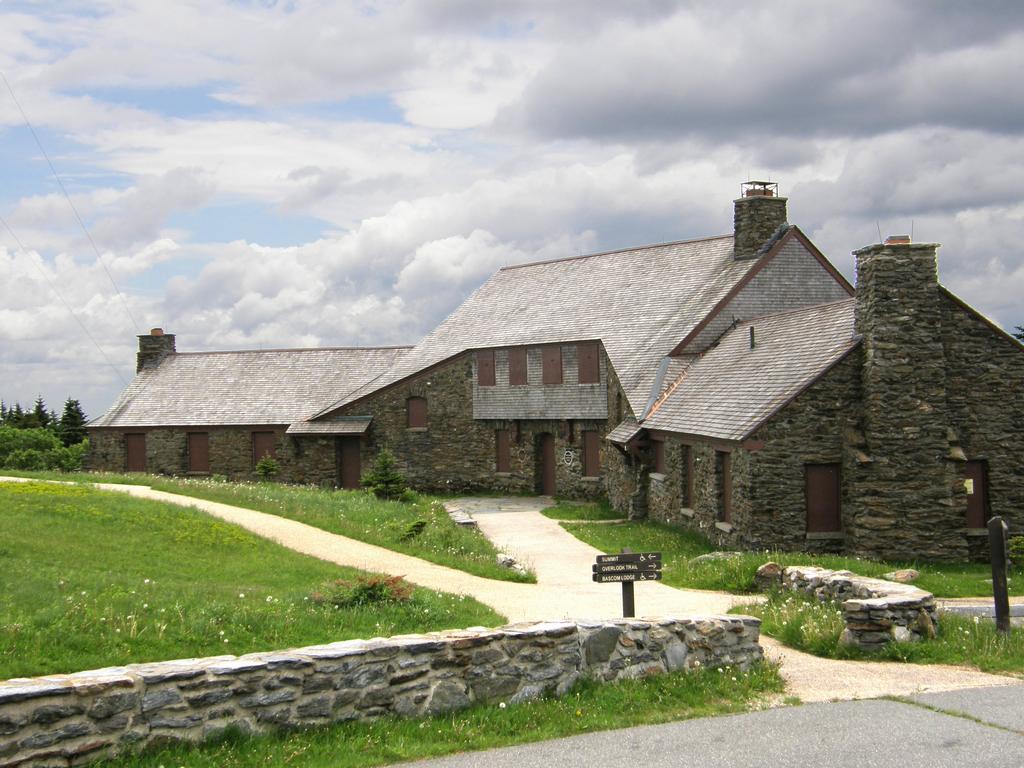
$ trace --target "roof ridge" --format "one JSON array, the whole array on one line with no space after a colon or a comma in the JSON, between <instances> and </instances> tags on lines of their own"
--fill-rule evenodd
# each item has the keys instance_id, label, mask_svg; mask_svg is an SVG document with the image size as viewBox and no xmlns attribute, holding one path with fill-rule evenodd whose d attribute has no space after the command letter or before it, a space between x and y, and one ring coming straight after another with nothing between
<instances>
[{"instance_id":1,"label":"roof ridge","mask_svg":"<svg viewBox=\"0 0 1024 768\"><path fill-rule=\"evenodd\" d=\"M321 347L279 348L259 349L219 350L179 352L173 353L176 357L187 356L258 353L277 352L304 352L327 351L374 351L389 350L412 349L415 345L395 345L391 346L381 346L361 347L355 346Z\"/></svg>"},{"instance_id":2,"label":"roof ridge","mask_svg":"<svg viewBox=\"0 0 1024 768\"><path fill-rule=\"evenodd\" d=\"M501 272L536 266L586 259L603 256L626 253L654 248L732 238L733 234L724 234L722 235L710 236L636 246L573 256L542 260L501 267L498 271Z\"/></svg>"}]
</instances>

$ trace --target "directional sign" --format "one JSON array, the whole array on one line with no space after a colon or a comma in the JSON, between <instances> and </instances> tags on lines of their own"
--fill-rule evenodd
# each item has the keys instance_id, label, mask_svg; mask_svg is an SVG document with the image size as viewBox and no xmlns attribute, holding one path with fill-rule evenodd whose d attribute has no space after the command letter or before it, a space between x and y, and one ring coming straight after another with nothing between
<instances>
[{"instance_id":1,"label":"directional sign","mask_svg":"<svg viewBox=\"0 0 1024 768\"><path fill-rule=\"evenodd\" d=\"M610 573L592 573L592 580L599 583L618 582L658 581L662 580L662 573L659 571L646 571L642 572Z\"/></svg>"},{"instance_id":2,"label":"directional sign","mask_svg":"<svg viewBox=\"0 0 1024 768\"><path fill-rule=\"evenodd\" d=\"M649 552L647 553L626 553L606 555L597 555L597 564L612 563L637 563L660 562L662 558L661 552Z\"/></svg>"},{"instance_id":3,"label":"directional sign","mask_svg":"<svg viewBox=\"0 0 1024 768\"><path fill-rule=\"evenodd\" d=\"M597 573L612 573L635 572L660 571L662 566L660 561L640 563L629 562L625 563L601 563L592 565L592 572Z\"/></svg>"}]
</instances>

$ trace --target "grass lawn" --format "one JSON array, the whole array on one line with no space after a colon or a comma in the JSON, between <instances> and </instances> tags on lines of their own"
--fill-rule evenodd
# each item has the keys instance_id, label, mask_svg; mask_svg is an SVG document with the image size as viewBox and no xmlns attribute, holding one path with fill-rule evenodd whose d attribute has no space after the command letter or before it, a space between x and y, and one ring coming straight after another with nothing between
<instances>
[{"instance_id":1,"label":"grass lawn","mask_svg":"<svg viewBox=\"0 0 1024 768\"><path fill-rule=\"evenodd\" d=\"M419 720L386 719L370 723L353 722L312 730L251 738L238 736L222 743L196 747L174 747L103 764L120 768L157 768L164 765L186 768L269 768L277 766L348 768L371 766L543 740L588 732L744 711L753 707L767 695L781 692L783 684L775 666L761 665L746 673L711 670L694 673L682 673L602 685L584 680L562 699L545 699L502 707L482 706L439 717ZM573 764L570 754L565 764Z\"/></svg>"},{"instance_id":2,"label":"grass lawn","mask_svg":"<svg viewBox=\"0 0 1024 768\"><path fill-rule=\"evenodd\" d=\"M535 582L533 573L522 574L496 564L497 550L479 531L459 526L452 522L441 504L434 497L422 496L414 503L385 502L363 491L343 491L270 483L232 483L208 479L171 478L162 476L95 473L17 473L12 474L58 480L146 485L155 489L252 509L296 520L318 528L484 577L503 580Z\"/></svg>"},{"instance_id":3,"label":"grass lawn","mask_svg":"<svg viewBox=\"0 0 1024 768\"><path fill-rule=\"evenodd\" d=\"M610 503L606 501L596 502L578 502L559 499L554 506L542 510L542 514L552 519L574 521L595 521L618 520L622 519L622 514L613 509Z\"/></svg>"},{"instance_id":4,"label":"grass lawn","mask_svg":"<svg viewBox=\"0 0 1024 768\"><path fill-rule=\"evenodd\" d=\"M409 601L339 608L316 597L333 580L357 578L362 573L303 556L197 511L80 486L37 483L0 483L0 571L4 576L0 599L0 678L68 672L134 662L280 649L345 639L504 623L503 617L474 600L417 588Z\"/></svg>"},{"instance_id":5,"label":"grass lawn","mask_svg":"<svg viewBox=\"0 0 1024 768\"><path fill-rule=\"evenodd\" d=\"M765 603L737 606L733 612L756 616L763 620L762 631L791 647L826 658L885 660L926 664L959 664L973 666L985 672L1008 673L1024 678L1024 628L1012 628L1008 636L996 632L994 621L941 613L937 638L916 643L891 643L878 652L871 653L838 643L844 624L839 606L831 601L822 602L812 596L796 593L776 592Z\"/></svg>"},{"instance_id":6,"label":"grass lawn","mask_svg":"<svg viewBox=\"0 0 1024 768\"><path fill-rule=\"evenodd\" d=\"M595 525L563 523L564 527L578 538L608 553L618 552L624 547L630 547L635 551L661 551L663 555L663 580L671 586L699 589L720 590L741 593L753 591L753 575L759 566L770 560L786 565L814 565L837 570L849 570L861 575L877 577L898 568L912 567L920 571L921 577L913 584L940 597L991 596L990 567L985 564L947 564L887 563L837 555L816 555L774 551L742 554L736 557L701 563L690 563L692 559L715 549L703 537L696 533L650 521L641 521L610 525ZM1024 575L1017 573L1010 580L1010 595L1024 595Z\"/></svg>"}]
</instances>

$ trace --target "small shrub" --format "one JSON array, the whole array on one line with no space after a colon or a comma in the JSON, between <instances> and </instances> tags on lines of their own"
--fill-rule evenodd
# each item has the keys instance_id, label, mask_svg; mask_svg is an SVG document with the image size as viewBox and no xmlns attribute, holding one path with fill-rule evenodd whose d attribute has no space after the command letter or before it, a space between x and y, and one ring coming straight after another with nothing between
<instances>
[{"instance_id":1,"label":"small shrub","mask_svg":"<svg viewBox=\"0 0 1024 768\"><path fill-rule=\"evenodd\" d=\"M72 472L81 469L82 461L84 456L88 449L88 440L83 440L82 442L65 447L60 446L50 451L47 457L47 462L50 468L59 470L63 472Z\"/></svg>"},{"instance_id":2,"label":"small shrub","mask_svg":"<svg viewBox=\"0 0 1024 768\"><path fill-rule=\"evenodd\" d=\"M362 485L371 491L378 498L386 500L400 500L407 489L405 478L396 468L396 460L391 451L384 447L379 453L372 469L362 477Z\"/></svg>"},{"instance_id":3,"label":"small shrub","mask_svg":"<svg viewBox=\"0 0 1024 768\"><path fill-rule=\"evenodd\" d=\"M1009 539L1009 554L1011 562L1016 569L1024 571L1024 536L1014 536Z\"/></svg>"},{"instance_id":4,"label":"small shrub","mask_svg":"<svg viewBox=\"0 0 1024 768\"><path fill-rule=\"evenodd\" d=\"M416 504L420 499L419 494L411 489L407 488L399 495L399 501L404 504Z\"/></svg>"},{"instance_id":5,"label":"small shrub","mask_svg":"<svg viewBox=\"0 0 1024 768\"><path fill-rule=\"evenodd\" d=\"M268 455L263 455L256 464L255 469L255 473L263 480L269 480L279 474L280 470L280 465L274 458Z\"/></svg>"},{"instance_id":6,"label":"small shrub","mask_svg":"<svg viewBox=\"0 0 1024 768\"><path fill-rule=\"evenodd\" d=\"M348 608L383 604L407 602L412 597L413 586L400 576L371 576L359 578L355 581L337 580L328 583L310 595L314 602L331 604L338 608Z\"/></svg>"},{"instance_id":7,"label":"small shrub","mask_svg":"<svg viewBox=\"0 0 1024 768\"><path fill-rule=\"evenodd\" d=\"M409 540L421 534L428 524L428 520L419 519L409 523L401 537L402 540Z\"/></svg>"}]
</instances>

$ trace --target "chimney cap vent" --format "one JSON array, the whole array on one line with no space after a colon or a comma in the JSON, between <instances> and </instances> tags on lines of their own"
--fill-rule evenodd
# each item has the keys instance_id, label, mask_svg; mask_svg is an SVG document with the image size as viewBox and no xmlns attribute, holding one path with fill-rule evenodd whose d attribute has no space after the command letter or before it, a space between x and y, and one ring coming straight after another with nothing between
<instances>
[{"instance_id":1,"label":"chimney cap vent","mask_svg":"<svg viewBox=\"0 0 1024 768\"><path fill-rule=\"evenodd\" d=\"M156 327L158 328L151 328L150 335L154 337L159 337L164 335L164 332L162 328Z\"/></svg>"},{"instance_id":2,"label":"chimney cap vent","mask_svg":"<svg viewBox=\"0 0 1024 768\"><path fill-rule=\"evenodd\" d=\"M912 241L910 235L903 234L901 235L891 235L886 238L884 244L887 245L910 245Z\"/></svg>"},{"instance_id":3,"label":"chimney cap vent","mask_svg":"<svg viewBox=\"0 0 1024 768\"><path fill-rule=\"evenodd\" d=\"M770 181L759 181L758 180L741 183L741 197L778 197L778 184Z\"/></svg>"}]
</instances>

